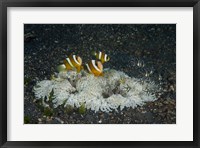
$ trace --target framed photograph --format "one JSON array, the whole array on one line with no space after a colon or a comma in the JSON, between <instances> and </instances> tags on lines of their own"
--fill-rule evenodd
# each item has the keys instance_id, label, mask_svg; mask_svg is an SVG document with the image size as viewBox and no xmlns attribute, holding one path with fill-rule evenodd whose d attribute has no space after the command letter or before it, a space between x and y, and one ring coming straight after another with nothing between
<instances>
[{"instance_id":1,"label":"framed photograph","mask_svg":"<svg viewBox=\"0 0 200 148\"><path fill-rule=\"evenodd\" d=\"M0 70L1 85L0 94L1 147L87 147L114 147L199 147L199 95L198 91L199 79L199 48L200 4L199 0L162 1L110 0L106 1L54 0L33 0L25 1L3 0L0 4L1 15Z\"/></svg>"}]
</instances>

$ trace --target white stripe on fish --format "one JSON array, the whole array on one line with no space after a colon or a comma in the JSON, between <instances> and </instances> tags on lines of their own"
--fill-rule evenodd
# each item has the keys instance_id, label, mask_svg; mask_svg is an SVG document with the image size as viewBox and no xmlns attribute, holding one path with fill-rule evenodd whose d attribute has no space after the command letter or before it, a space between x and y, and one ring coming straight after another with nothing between
<instances>
[{"instance_id":1,"label":"white stripe on fish","mask_svg":"<svg viewBox=\"0 0 200 148\"><path fill-rule=\"evenodd\" d=\"M88 64L86 64L87 68L88 69L91 74L92 72Z\"/></svg>"},{"instance_id":2,"label":"white stripe on fish","mask_svg":"<svg viewBox=\"0 0 200 148\"><path fill-rule=\"evenodd\" d=\"M102 71L95 65L95 60L92 60L92 64L95 69L100 72Z\"/></svg>"},{"instance_id":3,"label":"white stripe on fish","mask_svg":"<svg viewBox=\"0 0 200 148\"><path fill-rule=\"evenodd\" d=\"M66 59L72 68L73 67L74 67L69 58L66 58Z\"/></svg>"},{"instance_id":4,"label":"white stripe on fish","mask_svg":"<svg viewBox=\"0 0 200 148\"><path fill-rule=\"evenodd\" d=\"M73 55L73 58L76 64L80 65L80 64L77 60L75 55Z\"/></svg>"},{"instance_id":5,"label":"white stripe on fish","mask_svg":"<svg viewBox=\"0 0 200 148\"><path fill-rule=\"evenodd\" d=\"M100 50L99 55L99 59L101 59L102 53Z\"/></svg>"},{"instance_id":6,"label":"white stripe on fish","mask_svg":"<svg viewBox=\"0 0 200 148\"><path fill-rule=\"evenodd\" d=\"M107 54L105 54L104 59L104 61L107 61Z\"/></svg>"}]
</instances>

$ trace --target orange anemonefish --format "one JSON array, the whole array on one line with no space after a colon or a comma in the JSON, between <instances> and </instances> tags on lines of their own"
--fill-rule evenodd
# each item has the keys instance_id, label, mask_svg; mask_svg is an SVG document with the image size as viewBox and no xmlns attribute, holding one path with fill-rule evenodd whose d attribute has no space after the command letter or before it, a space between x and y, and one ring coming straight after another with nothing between
<instances>
[{"instance_id":1,"label":"orange anemonefish","mask_svg":"<svg viewBox=\"0 0 200 148\"><path fill-rule=\"evenodd\" d=\"M92 60L86 64L86 69L87 69L89 73L94 74L96 76L103 76L103 66L101 62L100 61Z\"/></svg>"},{"instance_id":2,"label":"orange anemonefish","mask_svg":"<svg viewBox=\"0 0 200 148\"><path fill-rule=\"evenodd\" d=\"M110 60L110 56L109 58L108 55L103 52L99 51L100 52L94 52L92 53L96 58L102 62L102 65L104 62L108 62Z\"/></svg>"},{"instance_id":3,"label":"orange anemonefish","mask_svg":"<svg viewBox=\"0 0 200 148\"><path fill-rule=\"evenodd\" d=\"M63 62L64 64L58 66L57 68L59 72L62 71L66 70L70 70L77 69L77 72L80 72L83 67L82 66L82 60L79 56L73 55L70 56L65 59L64 60Z\"/></svg>"}]
</instances>

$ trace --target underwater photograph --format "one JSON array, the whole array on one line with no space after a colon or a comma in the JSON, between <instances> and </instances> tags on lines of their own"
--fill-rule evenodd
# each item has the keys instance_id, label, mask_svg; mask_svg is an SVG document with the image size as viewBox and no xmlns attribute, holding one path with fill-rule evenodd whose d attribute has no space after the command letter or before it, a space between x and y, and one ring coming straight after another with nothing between
<instances>
[{"instance_id":1,"label":"underwater photograph","mask_svg":"<svg viewBox=\"0 0 200 148\"><path fill-rule=\"evenodd\" d=\"M176 24L24 24L24 124L176 124Z\"/></svg>"}]
</instances>

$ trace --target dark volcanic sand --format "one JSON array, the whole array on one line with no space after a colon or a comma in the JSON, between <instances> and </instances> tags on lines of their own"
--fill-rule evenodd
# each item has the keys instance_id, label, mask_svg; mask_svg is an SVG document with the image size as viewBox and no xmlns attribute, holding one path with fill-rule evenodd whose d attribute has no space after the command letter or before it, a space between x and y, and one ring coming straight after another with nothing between
<instances>
[{"instance_id":1,"label":"dark volcanic sand","mask_svg":"<svg viewBox=\"0 0 200 148\"><path fill-rule=\"evenodd\" d=\"M176 25L25 25L24 44L24 101L24 109L25 123L64 123L68 124L73 123L101 123L105 124L109 123L114 124L161 124L165 123L169 124L176 123ZM93 50L100 51L104 51L110 56L111 60L104 65L105 68L111 68L122 71L132 77L144 79L149 79L160 85L162 89L162 93L158 94L158 99L154 102L150 102L141 107L134 108L126 108L122 111L106 113L100 111L96 113L90 110L83 112L76 108L64 108L61 106L56 109L46 109L40 106L38 102L35 99L32 90L37 81L48 79L56 72L56 66L59 65L66 56L72 54L80 55L85 62L92 58L91 53ZM145 63L143 68L136 65L141 62ZM154 72L149 75L150 71Z\"/></svg>"}]
</instances>

